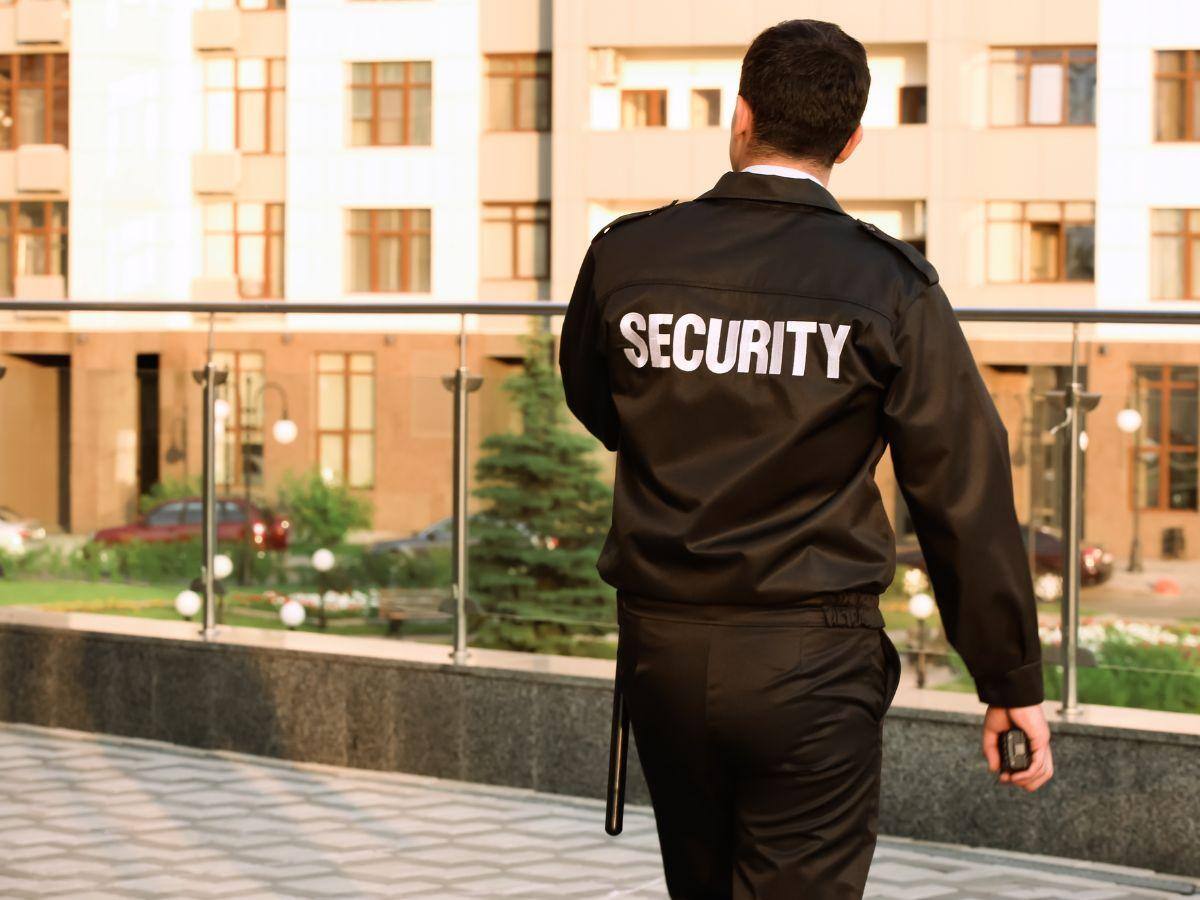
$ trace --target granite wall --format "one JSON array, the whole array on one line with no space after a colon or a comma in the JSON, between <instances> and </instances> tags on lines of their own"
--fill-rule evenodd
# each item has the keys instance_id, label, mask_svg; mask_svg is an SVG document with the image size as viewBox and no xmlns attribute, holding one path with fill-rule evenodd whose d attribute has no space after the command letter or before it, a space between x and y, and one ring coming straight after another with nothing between
<instances>
[{"instance_id":1,"label":"granite wall","mask_svg":"<svg viewBox=\"0 0 1200 900\"><path fill-rule=\"evenodd\" d=\"M0 626L0 720L161 740L187 745L346 766L399 771L591 797L603 797L611 700L609 685L595 680L491 669L466 669L363 658L8 625ZM1040 853L1149 868L1165 873L1200 876L1200 737L1067 724L1055 728L1056 778L1034 796L995 784L978 754L978 716L892 707L885 726L885 759L880 831L893 835ZM635 757L628 790L631 803L649 802Z\"/></svg>"}]
</instances>

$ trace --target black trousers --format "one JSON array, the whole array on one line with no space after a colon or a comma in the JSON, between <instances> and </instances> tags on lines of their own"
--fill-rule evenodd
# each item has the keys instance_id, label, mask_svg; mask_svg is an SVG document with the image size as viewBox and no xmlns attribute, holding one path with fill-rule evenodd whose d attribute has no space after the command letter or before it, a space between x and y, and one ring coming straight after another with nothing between
<instances>
[{"instance_id":1,"label":"black trousers","mask_svg":"<svg viewBox=\"0 0 1200 900\"><path fill-rule=\"evenodd\" d=\"M837 605L789 610L701 607L694 609L619 594L620 622L618 673L655 814L668 888L672 898L752 898L756 900L861 898L876 843L883 719L898 686L901 660L883 629L876 596L837 594Z\"/></svg>"}]
</instances>

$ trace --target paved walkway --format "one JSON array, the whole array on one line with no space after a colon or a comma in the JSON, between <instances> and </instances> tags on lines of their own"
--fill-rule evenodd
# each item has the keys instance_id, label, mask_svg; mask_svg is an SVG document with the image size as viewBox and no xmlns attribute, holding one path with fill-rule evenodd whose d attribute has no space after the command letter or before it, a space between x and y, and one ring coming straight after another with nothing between
<instances>
[{"instance_id":1,"label":"paved walkway","mask_svg":"<svg viewBox=\"0 0 1200 900\"><path fill-rule=\"evenodd\" d=\"M395 897L446 900L487 897L550 898L665 898L652 819L645 810L628 810L625 835L614 841L603 835L601 806L586 801L407 776L303 765L29 727L0 725L0 897L60 897ZM1113 883L1142 874L1128 870L1072 869L1065 862L884 840L878 850L866 896L880 898L1071 898L1077 900L1179 895Z\"/></svg>"}]
</instances>

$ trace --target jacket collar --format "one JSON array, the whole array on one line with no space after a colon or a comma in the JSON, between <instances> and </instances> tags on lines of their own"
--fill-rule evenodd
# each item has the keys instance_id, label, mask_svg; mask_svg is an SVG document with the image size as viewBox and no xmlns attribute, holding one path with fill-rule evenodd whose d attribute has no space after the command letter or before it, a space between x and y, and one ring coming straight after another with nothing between
<instances>
[{"instance_id":1,"label":"jacket collar","mask_svg":"<svg viewBox=\"0 0 1200 900\"><path fill-rule=\"evenodd\" d=\"M723 174L714 187L697 198L699 200L732 198L740 199L796 203L819 207L839 213L846 214L831 193L820 184L808 178L791 178L783 176L731 171Z\"/></svg>"}]
</instances>

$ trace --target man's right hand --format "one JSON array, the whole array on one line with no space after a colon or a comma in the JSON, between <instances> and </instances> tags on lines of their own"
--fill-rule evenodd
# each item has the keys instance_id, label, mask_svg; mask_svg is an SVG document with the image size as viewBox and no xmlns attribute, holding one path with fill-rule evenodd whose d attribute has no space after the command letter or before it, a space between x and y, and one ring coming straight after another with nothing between
<instances>
[{"instance_id":1,"label":"man's right hand","mask_svg":"<svg viewBox=\"0 0 1200 900\"><path fill-rule=\"evenodd\" d=\"M999 780L1003 783L1010 783L1031 792L1035 791L1053 776L1053 764L1050 743L1050 733L1041 704L1034 706L1008 709L989 705L985 715L982 746L990 771L999 772ZM1028 736L1031 750L1031 764L1028 769L1014 773L1000 772L1001 762L999 748L1000 734L1014 727L1019 728Z\"/></svg>"}]
</instances>

